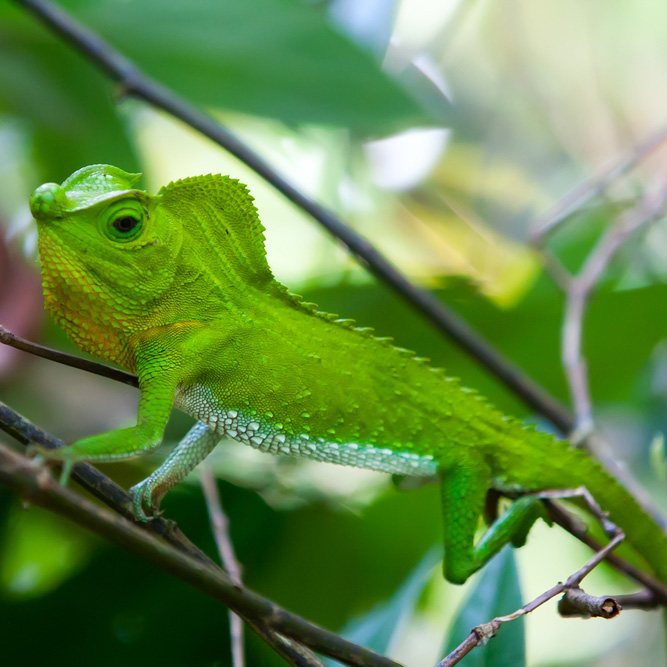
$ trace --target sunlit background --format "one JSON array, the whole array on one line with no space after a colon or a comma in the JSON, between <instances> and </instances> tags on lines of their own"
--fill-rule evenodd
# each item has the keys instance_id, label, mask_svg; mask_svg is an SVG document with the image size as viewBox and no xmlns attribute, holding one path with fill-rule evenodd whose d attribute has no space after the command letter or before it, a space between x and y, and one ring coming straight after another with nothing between
<instances>
[{"instance_id":1,"label":"sunlit background","mask_svg":"<svg viewBox=\"0 0 667 667\"><path fill-rule=\"evenodd\" d=\"M569 190L667 122L667 4L645 0L495 0L341 0L329 2L279 0L68 0L61 5L153 75L217 117L295 184L367 237L414 281L433 290L516 363L565 402L570 401L558 354L563 298L527 241L540 215ZM550 428L377 281L311 220L236 159L174 119L129 98L15 5L0 6L0 323L20 335L71 352L72 347L41 309L35 230L26 204L32 189L90 163L110 163L144 174L143 186L151 193L172 179L204 173L231 174L249 185L264 222L270 263L278 279L325 310L353 318L443 366L510 412ZM507 554L461 588L443 583L438 562L441 533L437 488L398 492L384 475L273 457L227 442L211 456L247 585L302 615L360 641L410 667L433 665L478 622L510 612L578 569L591 554L562 531L539 525L517 557L520 592ZM28 509L0 488L0 641L3 664L134 665L228 665L227 617L223 608L136 559L42 510ZM660 222L627 245L605 276L587 315L585 344L596 418L618 455L665 511L667 492L649 452L664 428L667 391L667 226ZM0 399L66 441L133 422L139 393L105 380L0 347ZM526 665L664 665L661 616L629 610L613 621L560 619L553 602L533 613L525 622ZM550 246L573 271L619 212L665 180L667 152L657 151L559 230ZM165 500L166 511L196 543L215 553L196 473ZM519 622L462 664L523 665ZM126 488L157 467L168 448L133 462L103 469ZM586 591L600 595L635 590L624 578L601 566L586 582ZM247 646L249 665L282 664L252 636ZM174 415L167 436L172 445L190 425L184 415Z\"/></svg>"}]
</instances>

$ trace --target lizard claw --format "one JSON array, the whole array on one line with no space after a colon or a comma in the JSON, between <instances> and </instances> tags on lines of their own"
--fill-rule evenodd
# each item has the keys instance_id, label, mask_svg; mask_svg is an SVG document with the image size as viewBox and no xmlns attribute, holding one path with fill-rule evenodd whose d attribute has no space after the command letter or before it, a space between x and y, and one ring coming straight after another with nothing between
<instances>
[{"instance_id":1,"label":"lizard claw","mask_svg":"<svg viewBox=\"0 0 667 667\"><path fill-rule=\"evenodd\" d=\"M136 520L143 523L146 523L162 514L159 508L159 499L156 504L153 499L153 480L149 477L130 488L129 492L132 498L134 515ZM151 512L150 516L145 513L144 507Z\"/></svg>"}]
</instances>

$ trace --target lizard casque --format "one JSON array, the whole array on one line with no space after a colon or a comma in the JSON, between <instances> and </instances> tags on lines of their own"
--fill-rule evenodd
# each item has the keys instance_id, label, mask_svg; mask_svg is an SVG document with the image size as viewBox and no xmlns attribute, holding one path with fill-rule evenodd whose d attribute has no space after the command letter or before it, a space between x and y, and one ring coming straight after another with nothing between
<instances>
[{"instance_id":1,"label":"lizard casque","mask_svg":"<svg viewBox=\"0 0 667 667\"><path fill-rule=\"evenodd\" d=\"M506 544L522 545L533 522L545 516L542 501L527 495L516 500L476 545L474 540L488 488L539 490L586 487L643 558L646 568L667 584L667 536L617 481L584 453L506 417L427 362L348 321L317 311L275 280L265 259L263 227L246 187L229 177L207 175L172 182L153 196L133 188L140 176L106 165L94 165L75 172L61 185L48 183L36 189L29 204L37 224L46 309L80 348L138 374L141 393L137 425L84 439L62 449L40 452L46 458L63 462L64 479L77 461L111 461L139 454L159 444L173 405L199 420L159 469L132 489L137 519L146 520L145 510L156 511L163 496L227 436L262 450L400 474L440 477L445 528L445 578L462 583Z\"/></svg>"}]
</instances>

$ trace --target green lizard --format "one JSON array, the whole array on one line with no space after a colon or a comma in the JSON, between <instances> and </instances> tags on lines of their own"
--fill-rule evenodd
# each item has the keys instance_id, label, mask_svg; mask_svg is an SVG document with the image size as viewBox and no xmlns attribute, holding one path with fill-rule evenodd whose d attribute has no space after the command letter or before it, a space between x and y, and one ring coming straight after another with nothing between
<instances>
[{"instance_id":1,"label":"green lizard","mask_svg":"<svg viewBox=\"0 0 667 667\"><path fill-rule=\"evenodd\" d=\"M667 536L624 488L587 455L502 415L437 368L346 320L317 311L275 280L265 258L263 229L249 193L238 181L222 176L200 176L171 183L152 196L134 187L140 176L105 164L75 171L61 186L50 182L36 189L29 204L37 222L45 306L73 341L84 350L138 374L141 394L136 426L83 439L62 449L40 452L46 458L62 462L65 480L73 463L81 461L112 461L137 455L159 444L173 405L199 420L160 467L132 490L137 519L148 520L144 510L156 512L165 493L181 480L226 436L266 452L291 455L393 473L440 478L444 519L445 575L450 582L462 583L507 543L522 546L533 523L545 514L543 503L533 496L520 496L476 544L475 536L488 489L554 490L585 486L641 555L647 568L667 584Z\"/></svg>"}]
</instances>

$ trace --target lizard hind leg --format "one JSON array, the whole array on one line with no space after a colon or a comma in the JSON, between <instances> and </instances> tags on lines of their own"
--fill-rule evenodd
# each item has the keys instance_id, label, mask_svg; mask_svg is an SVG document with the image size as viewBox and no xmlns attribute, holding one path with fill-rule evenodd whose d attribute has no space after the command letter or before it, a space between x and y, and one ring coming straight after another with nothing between
<instances>
[{"instance_id":1,"label":"lizard hind leg","mask_svg":"<svg viewBox=\"0 0 667 667\"><path fill-rule=\"evenodd\" d=\"M161 501L168 491L188 475L212 450L220 440L220 435L201 422L197 422L169 455L163 464L148 477L131 488L130 493L133 499L133 508L136 519L143 522L149 521L149 517L144 513L144 507L154 514L158 512Z\"/></svg>"},{"instance_id":2,"label":"lizard hind leg","mask_svg":"<svg viewBox=\"0 0 667 667\"><path fill-rule=\"evenodd\" d=\"M517 548L525 543L529 530L538 518L547 518L546 511L542 502L536 498L527 496L517 499L488 529L484 536L475 544L475 536L484 507L485 497L490 484L491 476L487 465L479 460L442 471L441 485L444 526L445 559L444 566L444 576L450 582L459 584L463 583L506 545L511 542Z\"/></svg>"}]
</instances>

